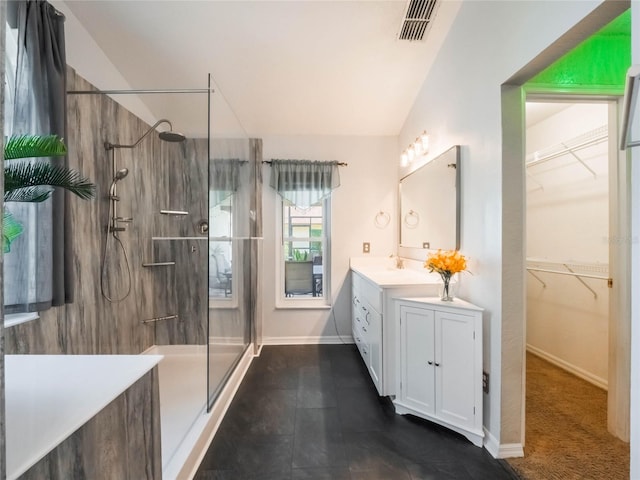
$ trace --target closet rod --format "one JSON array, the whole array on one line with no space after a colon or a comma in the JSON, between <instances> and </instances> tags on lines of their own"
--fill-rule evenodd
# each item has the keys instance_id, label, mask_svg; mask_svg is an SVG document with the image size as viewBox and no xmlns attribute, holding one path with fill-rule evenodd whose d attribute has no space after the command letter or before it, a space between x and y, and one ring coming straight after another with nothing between
<instances>
[{"instance_id":1,"label":"closet rod","mask_svg":"<svg viewBox=\"0 0 640 480\"><path fill-rule=\"evenodd\" d=\"M567 265L563 263L563 266L569 270L568 272L546 269L534 267L527 267L527 271L542 283L543 287L546 288L546 284L542 280L536 276L533 272L540 272L572 276L576 278L582 285L592 293L595 299L597 299L597 295L596 291L591 288L582 278L586 278L606 280L608 281L608 285L611 289L612 284L612 280L608 277L598 275L588 274L583 274L575 272Z\"/></svg>"},{"instance_id":2,"label":"closet rod","mask_svg":"<svg viewBox=\"0 0 640 480\"><path fill-rule=\"evenodd\" d=\"M570 271L568 272L546 269L534 267L526 267L527 271L531 271L549 273L572 276L576 277L589 278L596 279L609 280L609 277L597 275L589 274L584 274Z\"/></svg>"},{"instance_id":3,"label":"closet rod","mask_svg":"<svg viewBox=\"0 0 640 480\"><path fill-rule=\"evenodd\" d=\"M593 139L579 144L571 147L569 147L562 143L564 150L546 155L532 161L526 163L526 168L528 168L558 157L562 156L569 153L575 156L573 152L580 149L599 144L608 139L608 135L603 135Z\"/></svg>"}]
</instances>

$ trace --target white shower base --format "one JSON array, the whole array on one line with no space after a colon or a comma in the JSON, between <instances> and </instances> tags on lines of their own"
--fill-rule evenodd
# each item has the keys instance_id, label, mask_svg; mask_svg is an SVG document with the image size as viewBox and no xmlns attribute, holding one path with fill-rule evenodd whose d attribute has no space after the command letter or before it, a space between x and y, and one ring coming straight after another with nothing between
<instances>
[{"instance_id":1,"label":"white shower base","mask_svg":"<svg viewBox=\"0 0 640 480\"><path fill-rule=\"evenodd\" d=\"M206 449L251 360L249 348L222 392L211 413L206 413L207 389L207 347L203 345L164 345L151 347L144 354L164 355L164 359L158 364L161 425L161 442L163 479L168 480L185 477L184 470L196 470L188 465L189 459L198 458L198 464L204 452L193 451L203 446ZM245 347L241 345L228 344L222 345L212 345L210 366L211 370L210 374L212 385L217 385L232 365L242 353Z\"/></svg>"}]
</instances>

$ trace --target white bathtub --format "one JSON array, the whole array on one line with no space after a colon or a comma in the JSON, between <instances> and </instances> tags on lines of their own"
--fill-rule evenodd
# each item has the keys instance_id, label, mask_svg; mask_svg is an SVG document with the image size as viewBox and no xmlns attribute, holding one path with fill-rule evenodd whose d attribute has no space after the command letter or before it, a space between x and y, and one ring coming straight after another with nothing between
<instances>
[{"instance_id":1,"label":"white bathtub","mask_svg":"<svg viewBox=\"0 0 640 480\"><path fill-rule=\"evenodd\" d=\"M194 474L220 423L252 359L251 348L247 349L223 390L210 413L206 413L207 391L207 347L203 345L167 345L150 347L144 354L163 355L164 359L158 364L161 425L161 441L163 480L191 478ZM218 383L244 348L239 345L213 345L211 353L211 363L210 372L212 384Z\"/></svg>"}]
</instances>

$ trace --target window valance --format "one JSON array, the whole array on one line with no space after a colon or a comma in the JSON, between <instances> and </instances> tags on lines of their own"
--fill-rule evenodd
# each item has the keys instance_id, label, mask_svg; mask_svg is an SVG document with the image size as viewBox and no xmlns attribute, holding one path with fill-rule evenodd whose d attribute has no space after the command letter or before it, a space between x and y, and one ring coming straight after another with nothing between
<instances>
[{"instance_id":1,"label":"window valance","mask_svg":"<svg viewBox=\"0 0 640 480\"><path fill-rule=\"evenodd\" d=\"M326 162L322 161L296 160L279 160L275 159L271 162L271 174L270 185L277 191L280 196L300 208L308 208L319 203L323 199L330 195L332 191L340 185L339 170L339 162L335 161Z\"/></svg>"},{"instance_id":2,"label":"window valance","mask_svg":"<svg viewBox=\"0 0 640 480\"><path fill-rule=\"evenodd\" d=\"M238 159L214 159L210 161L210 187L212 198L211 198L213 205L217 205L236 192L239 186L240 182L241 171L242 165L247 163L247 161Z\"/></svg>"}]
</instances>

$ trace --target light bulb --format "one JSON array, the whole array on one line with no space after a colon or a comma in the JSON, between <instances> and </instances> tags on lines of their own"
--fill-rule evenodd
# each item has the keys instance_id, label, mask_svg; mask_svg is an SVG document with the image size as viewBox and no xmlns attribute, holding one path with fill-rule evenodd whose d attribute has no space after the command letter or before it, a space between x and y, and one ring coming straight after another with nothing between
<instances>
[{"instance_id":1,"label":"light bulb","mask_svg":"<svg viewBox=\"0 0 640 480\"><path fill-rule=\"evenodd\" d=\"M415 150L413 145L410 145L407 150L408 160L410 162L412 162L415 157Z\"/></svg>"},{"instance_id":2,"label":"light bulb","mask_svg":"<svg viewBox=\"0 0 640 480\"><path fill-rule=\"evenodd\" d=\"M417 157L423 154L424 153L423 149L422 144L419 138L417 138L414 144L414 149Z\"/></svg>"},{"instance_id":3,"label":"light bulb","mask_svg":"<svg viewBox=\"0 0 640 480\"><path fill-rule=\"evenodd\" d=\"M428 152L429 146L429 135L428 135L425 130L420 136L420 144L421 142L423 152Z\"/></svg>"},{"instance_id":4,"label":"light bulb","mask_svg":"<svg viewBox=\"0 0 640 480\"><path fill-rule=\"evenodd\" d=\"M405 167L406 166L408 165L408 154L405 152L403 152L401 156L401 166Z\"/></svg>"}]
</instances>

